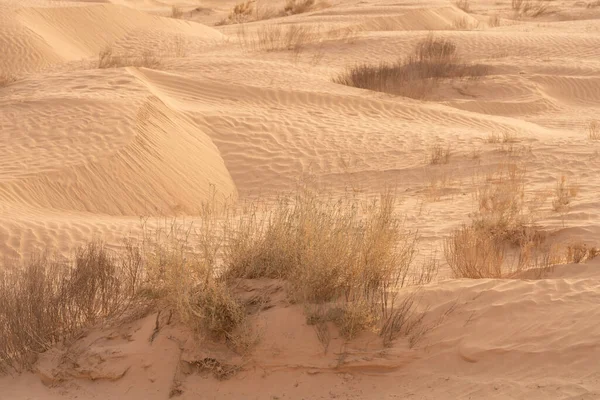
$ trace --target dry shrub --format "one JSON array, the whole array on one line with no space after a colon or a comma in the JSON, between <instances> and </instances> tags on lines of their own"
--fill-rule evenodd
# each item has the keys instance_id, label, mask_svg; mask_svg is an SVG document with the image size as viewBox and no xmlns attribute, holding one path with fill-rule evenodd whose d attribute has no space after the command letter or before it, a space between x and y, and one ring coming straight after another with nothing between
<instances>
[{"instance_id":1,"label":"dry shrub","mask_svg":"<svg viewBox=\"0 0 600 400\"><path fill-rule=\"evenodd\" d=\"M500 143L505 144L510 143L514 143L518 141L516 136L513 132L507 131L502 131L502 133L496 132L491 132L486 139L486 142L492 144L496 144Z\"/></svg>"},{"instance_id":2,"label":"dry shrub","mask_svg":"<svg viewBox=\"0 0 600 400\"><path fill-rule=\"evenodd\" d=\"M488 24L491 27L498 27L501 25L501 21L499 17L497 15L493 15L489 17Z\"/></svg>"},{"instance_id":3,"label":"dry shrub","mask_svg":"<svg viewBox=\"0 0 600 400\"><path fill-rule=\"evenodd\" d=\"M106 318L117 315L125 310L131 303L139 288L138 271L141 267L134 253L127 252L118 258L107 250L101 242L93 242L79 249L73 261L53 259L47 256L39 256L32 259L23 267L16 266L0 271L0 364L0 370L13 370L20 371L32 367L36 355L48 349L55 344L69 339L82 329Z\"/></svg>"},{"instance_id":4,"label":"dry shrub","mask_svg":"<svg viewBox=\"0 0 600 400\"><path fill-rule=\"evenodd\" d=\"M241 45L245 48L255 51L264 51L268 52L279 51L290 51L297 55L301 53L307 44L320 40L320 32L309 26L295 25L287 25L271 24L259 27L255 34L248 33L242 25L238 32L238 37Z\"/></svg>"},{"instance_id":5,"label":"dry shrub","mask_svg":"<svg viewBox=\"0 0 600 400\"><path fill-rule=\"evenodd\" d=\"M524 16L533 17L538 17L543 15L549 13L550 0L511 0L511 7L515 13L515 14Z\"/></svg>"},{"instance_id":6,"label":"dry shrub","mask_svg":"<svg viewBox=\"0 0 600 400\"><path fill-rule=\"evenodd\" d=\"M505 254L504 246L490 233L481 230L475 226L471 225L466 225L454 231L445 241L444 246L444 253L449 267L455 277L475 279L484 278L499 278L503 275L502 270Z\"/></svg>"},{"instance_id":7,"label":"dry shrub","mask_svg":"<svg viewBox=\"0 0 600 400\"><path fill-rule=\"evenodd\" d=\"M486 182L476 189L475 197L477 204L477 210L473 215L473 223L477 228L503 240L509 240L517 244L520 236L530 222L525 212L525 169L519 165L512 163L507 163L499 166L497 170L486 177Z\"/></svg>"},{"instance_id":8,"label":"dry shrub","mask_svg":"<svg viewBox=\"0 0 600 400\"><path fill-rule=\"evenodd\" d=\"M393 63L383 63L376 65L360 64L350 68L335 78L334 82L350 86L394 94L414 98L422 98L429 94L443 79L477 79L487 74L488 68L482 65L471 65L462 62L456 53L456 45L449 40L430 37L418 43L412 56Z\"/></svg>"},{"instance_id":9,"label":"dry shrub","mask_svg":"<svg viewBox=\"0 0 600 400\"><path fill-rule=\"evenodd\" d=\"M286 3L284 7L284 13L288 15L300 14L312 10L315 6L317 1L313 0L286 0Z\"/></svg>"},{"instance_id":10,"label":"dry shrub","mask_svg":"<svg viewBox=\"0 0 600 400\"><path fill-rule=\"evenodd\" d=\"M600 140L600 123L596 120L594 120L589 123L588 128L588 138L591 140Z\"/></svg>"},{"instance_id":11,"label":"dry shrub","mask_svg":"<svg viewBox=\"0 0 600 400\"><path fill-rule=\"evenodd\" d=\"M445 241L444 250L446 260L455 277L472 278L496 278L513 277L525 270L537 270L539 278L550 266L559 262L558 248L547 242L547 235L536 226L537 210L544 204L544 197L540 195L528 202L525 193L525 170L516 164L505 164L486 178L486 182L477 189L475 195L477 209L471 216L471 222L453 231Z\"/></svg>"},{"instance_id":12,"label":"dry shrub","mask_svg":"<svg viewBox=\"0 0 600 400\"><path fill-rule=\"evenodd\" d=\"M145 51L140 55L135 55L128 53L122 53L120 54L115 52L112 47L108 47L99 53L99 58L97 67L101 69L110 68L116 68L132 66L137 67L156 68L161 65L161 61L155 53L151 51Z\"/></svg>"},{"instance_id":13,"label":"dry shrub","mask_svg":"<svg viewBox=\"0 0 600 400\"><path fill-rule=\"evenodd\" d=\"M555 189L555 197L552 202L552 206L554 211L558 212L563 211L568 208L571 203L573 198L577 196L578 192L578 186L573 184L569 184L566 177L563 174L556 184Z\"/></svg>"},{"instance_id":14,"label":"dry shrub","mask_svg":"<svg viewBox=\"0 0 600 400\"><path fill-rule=\"evenodd\" d=\"M437 143L431 147L430 151L429 164L434 165L447 164L449 163L451 154L450 145L445 146L441 143Z\"/></svg>"},{"instance_id":15,"label":"dry shrub","mask_svg":"<svg viewBox=\"0 0 600 400\"><path fill-rule=\"evenodd\" d=\"M320 197L310 190L302 190L292 199L282 199L265 217L255 209L238 223L230 232L224 258L226 275L230 278L281 278L287 282L288 291L294 300L303 304L320 305L326 308L327 312L322 309L315 320L327 319L336 323L345 337L350 338L357 333L382 321L394 307L396 290L413 283L408 278L415 252L416 234L404 230L394 211L394 197L388 194L364 204L351 196L338 199ZM432 278L432 273L420 274L420 284Z\"/></svg>"},{"instance_id":16,"label":"dry shrub","mask_svg":"<svg viewBox=\"0 0 600 400\"><path fill-rule=\"evenodd\" d=\"M15 75L3 72L0 72L0 88L7 86L17 80L17 78Z\"/></svg>"},{"instance_id":17,"label":"dry shrub","mask_svg":"<svg viewBox=\"0 0 600 400\"><path fill-rule=\"evenodd\" d=\"M173 5L171 9L171 18L179 19L182 18L184 13L182 9L181 8L174 5Z\"/></svg>"},{"instance_id":18,"label":"dry shrub","mask_svg":"<svg viewBox=\"0 0 600 400\"><path fill-rule=\"evenodd\" d=\"M216 24L219 25L236 24L249 22L257 19L254 6L257 0L247 0L247 1L236 4L227 17L218 23Z\"/></svg>"},{"instance_id":19,"label":"dry shrub","mask_svg":"<svg viewBox=\"0 0 600 400\"><path fill-rule=\"evenodd\" d=\"M465 12L468 13L470 12L470 1L468 0L458 0L454 2L455 6Z\"/></svg>"},{"instance_id":20,"label":"dry shrub","mask_svg":"<svg viewBox=\"0 0 600 400\"><path fill-rule=\"evenodd\" d=\"M246 311L240 300L235 296L231 283L218 273L219 253L223 245L224 237L218 219L220 206L214 200L202 205L201 218L194 225L174 220L166 222L152 230L145 224L142 247L145 258L145 268L146 274L145 285L168 307L176 310L182 321L201 333L207 333L213 338L219 339L223 338L230 342L241 342L239 335L245 335L247 327Z\"/></svg>"}]
</instances>

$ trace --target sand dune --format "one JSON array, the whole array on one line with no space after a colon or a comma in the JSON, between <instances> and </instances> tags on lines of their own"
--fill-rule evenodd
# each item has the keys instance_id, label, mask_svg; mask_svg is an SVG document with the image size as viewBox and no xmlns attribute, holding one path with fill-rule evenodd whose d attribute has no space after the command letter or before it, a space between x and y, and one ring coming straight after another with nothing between
<instances>
[{"instance_id":1,"label":"sand dune","mask_svg":"<svg viewBox=\"0 0 600 400\"><path fill-rule=\"evenodd\" d=\"M562 212L552 211L551 200L541 205L536 223L557 241L600 246L600 141L591 139L592 120L600 120L600 8L591 2L550 2L550 11L537 17L515 15L508 1L473 1L468 13L447 0L335 2L306 13L220 26L237 1L111 1L0 0L0 75L12 78L0 86L0 260L20 260L44 250L64 255L95 237L118 249L123 238L140 234L140 216L156 219L177 215L195 221L202 203L213 198L243 202L258 195L268 197L292 190L298 182L311 181L334 193L370 194L393 186L403 202L398 206L410 226L422 233L422 248L442 253L443 239L472 214L477 183L494 180L490 174L505 163L520 164L527 172L525 189L533 204L553 196L561 175L576 183L579 192ZM182 325L164 325L154 342L149 341L158 318L155 312L121 325L98 327L70 345L42 354L33 373L0 377L0 399L165 399L176 393L182 398L264 398L599 399L599 259L583 264L561 265L543 279L525 274L518 279L452 279L443 259L439 280L421 289L421 299L433 328L416 347L403 339L384 349L371 331L347 342L334 329L329 350L324 352L312 326L307 325L302 305L287 303L281 281L252 282L242 289L249 296L268 287L270 307L254 321L264 336L250 357L241 357L222 344L201 343ZM431 34L454 42L463 61L485 65L489 71L477 80L444 80L422 99L411 99L338 84L332 80L354 64L391 62L410 54L417 43ZM98 69L99 53L108 48L125 59L151 54L157 65L137 65L129 59L114 68ZM220 381L198 367L199 360L215 360L240 369L234 379ZM434 145L450 148L449 163L432 166L429 160ZM282 11L285 1L260 1L260 6ZM290 31L307 35L295 45L288 43ZM172 5L182 9L181 18L171 18Z\"/></svg>"}]
</instances>

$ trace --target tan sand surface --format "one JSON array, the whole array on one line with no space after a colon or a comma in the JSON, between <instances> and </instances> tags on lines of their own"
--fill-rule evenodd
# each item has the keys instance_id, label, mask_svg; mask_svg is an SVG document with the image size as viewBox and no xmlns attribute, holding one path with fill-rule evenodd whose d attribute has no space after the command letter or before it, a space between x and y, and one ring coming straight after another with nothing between
<instances>
[{"instance_id":1,"label":"tan sand surface","mask_svg":"<svg viewBox=\"0 0 600 400\"><path fill-rule=\"evenodd\" d=\"M140 216L160 219L165 216L197 217L200 204L218 193L219 199L241 200L288 191L307 176L333 192L349 189L368 194L393 185L403 200L399 207L411 225L419 229L427 249L441 249L443 238L472 212L474 179L509 159L526 164L528 193L551 191L562 174L579 186L578 195L566 213L554 213L545 208L540 223L562 241L600 245L600 141L588 140L588 125L600 116L600 5L587 7L594 2L554 0L546 16L515 18L509 1L473 0L468 14L446 0L383 1L334 1L316 11L243 24L219 25L237 2L210 0L108 0L104 1L0 0L0 71L17 79L0 89L0 259L23 259L45 248L68 256L76 246L98 237L115 246L140 230ZM439 279L422 290L430 321L442 321L414 348L404 341L383 349L369 332L348 343L334 336L326 354L300 307L272 295L273 306L256 321L266 335L236 377L222 382L204 373L190 373L191 361L211 356L233 364L240 360L229 350L217 347L199 351L186 330L167 325L153 343L148 340L155 325L156 313L123 325L92 330L68 351L58 348L42 355L34 373L0 377L0 399L168 399L176 381L185 399L600 399L600 261L562 265L543 280L449 279L443 264ZM331 79L350 65L396 60L431 32L455 42L465 60L489 65L490 73L477 81L447 81L422 101L335 84ZM277 26L305 26L315 37L298 51L260 49L255 40L262 28ZM160 66L98 69L98 54L109 46L117 53L158 58ZM453 159L446 165L428 165L429 149L438 141L451 146ZM485 140L498 132L514 137L509 149ZM258 0L260 7L281 9L285 1ZM173 5L182 10L182 18L171 18ZM260 282L278 293L278 282ZM500 26L490 26L490 16L498 16ZM442 188L431 189L436 180L445 182Z\"/></svg>"}]
</instances>

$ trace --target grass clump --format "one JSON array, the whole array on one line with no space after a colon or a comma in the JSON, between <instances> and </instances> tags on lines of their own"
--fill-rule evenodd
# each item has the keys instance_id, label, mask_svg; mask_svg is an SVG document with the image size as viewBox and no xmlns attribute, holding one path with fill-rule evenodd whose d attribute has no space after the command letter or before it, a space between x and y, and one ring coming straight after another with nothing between
<instances>
[{"instance_id":1,"label":"grass clump","mask_svg":"<svg viewBox=\"0 0 600 400\"><path fill-rule=\"evenodd\" d=\"M140 266L133 253L127 253L119 258L107 250L101 242L93 242L77 250L74 260L70 261L53 259L47 256L34 257L24 267L14 266L0 271L0 364L0 370L12 370L19 371L30 368L35 361L36 355L50 348L55 344L71 338L79 331L99 321L117 315L125 310L131 303L139 288L138 275L136 271Z\"/></svg>"},{"instance_id":2,"label":"grass clump","mask_svg":"<svg viewBox=\"0 0 600 400\"><path fill-rule=\"evenodd\" d=\"M346 85L419 99L425 97L442 81L448 79L477 79L487 74L488 68L482 65L472 65L462 62L456 52L457 48L455 43L449 40L430 36L417 44L412 55L393 63L381 63L377 65L361 64L351 67L334 79L334 82Z\"/></svg>"},{"instance_id":3,"label":"grass clump","mask_svg":"<svg viewBox=\"0 0 600 400\"><path fill-rule=\"evenodd\" d=\"M434 165L448 164L450 162L451 150L449 145L445 146L444 147L441 143L437 143L431 147L430 152L429 160L429 164Z\"/></svg>"},{"instance_id":4,"label":"grass clump","mask_svg":"<svg viewBox=\"0 0 600 400\"><path fill-rule=\"evenodd\" d=\"M535 18L549 13L550 1L552 0L511 0L511 7L515 14L519 16L524 16L531 17Z\"/></svg>"},{"instance_id":5,"label":"grass clump","mask_svg":"<svg viewBox=\"0 0 600 400\"><path fill-rule=\"evenodd\" d=\"M281 200L266 218L261 218L256 211L240 221L230 237L226 255L226 274L233 278L278 278L286 281L289 293L296 302L324 307L330 311L320 313L337 324L342 334L350 338L368 327L372 327L386 318L390 309L394 309L395 291L409 284L408 279L415 253L416 234L404 230L394 211L394 197L388 194L367 203L362 203L353 198L323 199L312 192L304 190L293 199ZM422 282L430 280L431 274L422 275Z\"/></svg>"},{"instance_id":6,"label":"grass clump","mask_svg":"<svg viewBox=\"0 0 600 400\"><path fill-rule=\"evenodd\" d=\"M134 67L156 68L161 65L161 61L157 55L151 51L145 51L139 55L135 55L127 53L116 53L113 48L109 46L100 52L99 54L97 67L101 69L112 68L117 68L133 66Z\"/></svg>"},{"instance_id":7,"label":"grass clump","mask_svg":"<svg viewBox=\"0 0 600 400\"><path fill-rule=\"evenodd\" d=\"M182 18L184 14L183 10L181 8L174 5L171 8L171 18L178 19Z\"/></svg>"},{"instance_id":8,"label":"grass clump","mask_svg":"<svg viewBox=\"0 0 600 400\"><path fill-rule=\"evenodd\" d=\"M312 10L316 5L316 0L286 0L286 3L284 7L284 13L288 15L292 15L304 13Z\"/></svg>"},{"instance_id":9,"label":"grass clump","mask_svg":"<svg viewBox=\"0 0 600 400\"><path fill-rule=\"evenodd\" d=\"M478 188L475 194L476 210L471 216L471 222L455 230L445 239L444 252L446 260L455 277L476 279L483 278L499 278L514 277L524 270L537 270L540 275L559 260L558 249L547 241L547 235L536 226L536 211L543 203L543 197L537 197L528 203L525 193L525 170L516 164L506 164L487 177L486 182Z\"/></svg>"},{"instance_id":10,"label":"grass clump","mask_svg":"<svg viewBox=\"0 0 600 400\"><path fill-rule=\"evenodd\" d=\"M557 212L562 211L568 208L572 201L574 197L576 197L578 193L578 186L573 184L569 184L566 177L563 174L556 184L555 189L555 196L552 202L552 206L553 210Z\"/></svg>"},{"instance_id":11,"label":"grass clump","mask_svg":"<svg viewBox=\"0 0 600 400\"><path fill-rule=\"evenodd\" d=\"M595 141L600 140L600 123L596 120L594 120L589 123L588 128L588 138Z\"/></svg>"}]
</instances>

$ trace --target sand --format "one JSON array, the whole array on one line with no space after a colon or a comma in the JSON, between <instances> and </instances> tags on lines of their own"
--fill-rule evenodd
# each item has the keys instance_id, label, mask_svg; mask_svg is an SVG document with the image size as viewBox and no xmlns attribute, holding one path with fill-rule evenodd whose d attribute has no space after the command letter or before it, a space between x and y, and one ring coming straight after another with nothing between
<instances>
[{"instance_id":1,"label":"sand","mask_svg":"<svg viewBox=\"0 0 600 400\"><path fill-rule=\"evenodd\" d=\"M426 249L440 249L443 238L473 211L473 177L509 159L526 164L528 192L551 191L562 174L579 186L578 195L565 213L544 212L540 223L563 241L600 245L600 142L587 139L589 122L600 117L600 9L581 1L553 1L546 16L515 18L508 1L473 0L469 14L447 1L336 1L317 11L239 25L220 25L236 1L116 1L0 0L0 72L16 76L16 81L0 88L0 253L2 260L23 259L45 248L66 256L84 242L100 237L116 248L123 237L140 231L140 217L198 216L199 205L215 196L233 201L288 191L306 177L333 191L376 192L393 185L403 200L400 207L411 224L419 229ZM583 264L562 265L543 280L452 280L442 264L440 279L422 290L435 326L416 347L403 340L384 350L368 332L349 344L335 336L326 354L300 308L273 296L273 307L260 316L266 335L236 377L222 382L204 373L188 373L186 361L212 357L235 364L240 360L225 349L215 348L198 355L186 330L166 325L153 343L147 341L155 325L156 313L118 327L95 329L73 346L67 363L60 348L42 355L34 373L0 377L0 399L165 399L175 393L183 399L347 399L417 398L422 399L600 399L600 262L596 260ZM431 32L454 41L465 60L489 65L490 73L477 82L445 81L428 99L416 100L334 84L331 78L357 62L395 61ZM275 24L304 26L318 38L297 51L264 51L252 41L259 30ZM98 54L109 46L118 54L154 55L161 65L98 69ZM429 148L439 142L452 146L449 165L428 166ZM501 131L516 139L508 148L485 140ZM282 8L284 1L259 0L260 7ZM173 4L183 11L182 19L170 18ZM490 25L490 16L499 16L499 27Z\"/></svg>"}]
</instances>

